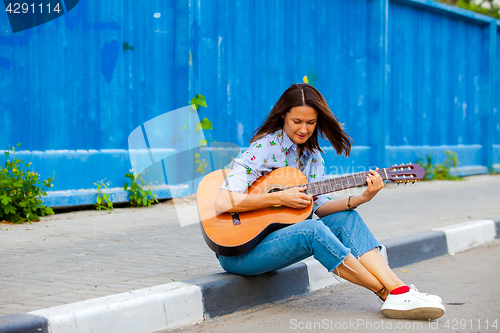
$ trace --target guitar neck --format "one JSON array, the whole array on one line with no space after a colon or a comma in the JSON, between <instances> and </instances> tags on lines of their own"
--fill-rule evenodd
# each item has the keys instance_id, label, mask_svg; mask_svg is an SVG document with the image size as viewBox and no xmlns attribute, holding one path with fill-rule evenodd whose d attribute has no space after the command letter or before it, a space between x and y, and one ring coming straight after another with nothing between
<instances>
[{"instance_id":1,"label":"guitar neck","mask_svg":"<svg viewBox=\"0 0 500 333\"><path fill-rule=\"evenodd\" d=\"M367 176L371 173L368 172L363 172L349 175L307 184L306 194L310 194L313 196L329 193L346 189L365 185ZM374 170L382 177L383 181L388 179L385 167L384 169Z\"/></svg>"}]
</instances>

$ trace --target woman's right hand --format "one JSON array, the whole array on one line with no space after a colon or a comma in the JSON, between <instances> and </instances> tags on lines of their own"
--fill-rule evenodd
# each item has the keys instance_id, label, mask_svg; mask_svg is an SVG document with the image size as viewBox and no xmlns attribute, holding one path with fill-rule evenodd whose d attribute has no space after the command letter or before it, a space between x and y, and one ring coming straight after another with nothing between
<instances>
[{"instance_id":1,"label":"woman's right hand","mask_svg":"<svg viewBox=\"0 0 500 333\"><path fill-rule=\"evenodd\" d=\"M282 202L282 205L298 209L303 209L309 206L313 200L312 195L308 195L302 192L307 189L306 185L301 187L294 187L280 192L280 198Z\"/></svg>"}]
</instances>

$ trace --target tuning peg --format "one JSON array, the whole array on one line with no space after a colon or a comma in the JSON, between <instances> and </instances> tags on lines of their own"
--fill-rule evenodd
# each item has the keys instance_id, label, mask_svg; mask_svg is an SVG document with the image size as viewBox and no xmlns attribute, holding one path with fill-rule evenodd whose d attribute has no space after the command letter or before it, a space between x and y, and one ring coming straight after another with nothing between
<instances>
[{"instance_id":1,"label":"tuning peg","mask_svg":"<svg viewBox=\"0 0 500 333\"><path fill-rule=\"evenodd\" d=\"M416 182L417 181L413 181L412 184L412 186L414 186Z\"/></svg>"},{"instance_id":2,"label":"tuning peg","mask_svg":"<svg viewBox=\"0 0 500 333\"><path fill-rule=\"evenodd\" d=\"M408 184L408 182L405 182L405 188Z\"/></svg>"}]
</instances>

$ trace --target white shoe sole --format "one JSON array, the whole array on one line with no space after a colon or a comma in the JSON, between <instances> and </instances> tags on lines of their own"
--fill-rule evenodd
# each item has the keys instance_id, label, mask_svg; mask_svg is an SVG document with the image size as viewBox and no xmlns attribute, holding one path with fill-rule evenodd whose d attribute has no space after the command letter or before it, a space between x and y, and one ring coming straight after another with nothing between
<instances>
[{"instance_id":1,"label":"white shoe sole","mask_svg":"<svg viewBox=\"0 0 500 333\"><path fill-rule=\"evenodd\" d=\"M439 318L444 315L444 307L419 307L421 308L405 309L407 310L399 309L382 309L381 311L383 315L389 318L398 319L405 319L428 320L433 320Z\"/></svg>"}]
</instances>

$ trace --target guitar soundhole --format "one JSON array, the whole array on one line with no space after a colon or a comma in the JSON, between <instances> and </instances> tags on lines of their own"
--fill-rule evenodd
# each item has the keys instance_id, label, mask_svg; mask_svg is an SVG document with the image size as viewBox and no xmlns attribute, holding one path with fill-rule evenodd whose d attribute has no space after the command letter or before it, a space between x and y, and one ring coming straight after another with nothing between
<instances>
[{"instance_id":1,"label":"guitar soundhole","mask_svg":"<svg viewBox=\"0 0 500 333\"><path fill-rule=\"evenodd\" d=\"M276 211L280 211L286 209L286 206L280 205L275 205L267 207L269 210ZM275 188L267 189L266 193L267 192L268 193L279 192L277 191L282 191L282 188L278 187L273 187ZM279 184L275 186L281 186Z\"/></svg>"}]
</instances>

